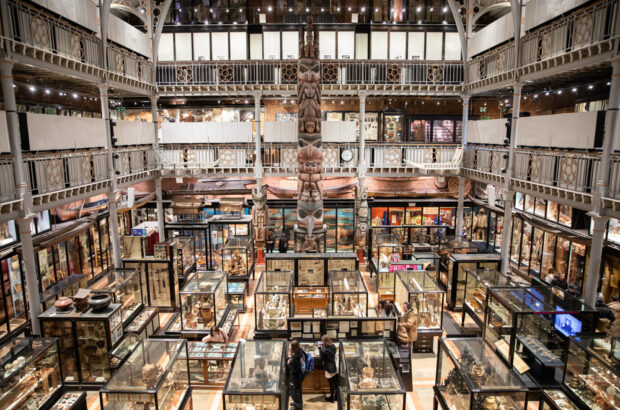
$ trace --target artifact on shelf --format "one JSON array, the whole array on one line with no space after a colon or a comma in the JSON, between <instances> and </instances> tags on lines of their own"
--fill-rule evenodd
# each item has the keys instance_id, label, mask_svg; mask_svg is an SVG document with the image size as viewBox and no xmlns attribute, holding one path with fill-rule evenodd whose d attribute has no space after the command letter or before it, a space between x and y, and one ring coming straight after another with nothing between
<instances>
[{"instance_id":1,"label":"artifact on shelf","mask_svg":"<svg viewBox=\"0 0 620 410\"><path fill-rule=\"evenodd\" d=\"M88 304L94 313L99 313L105 311L110 304L112 300L111 295L107 294L98 293L91 296L88 300Z\"/></svg>"},{"instance_id":2,"label":"artifact on shelf","mask_svg":"<svg viewBox=\"0 0 620 410\"><path fill-rule=\"evenodd\" d=\"M89 289L80 288L72 297L76 311L81 312L86 312L89 306L88 301L89 301L90 291Z\"/></svg>"},{"instance_id":3,"label":"artifact on shelf","mask_svg":"<svg viewBox=\"0 0 620 410\"><path fill-rule=\"evenodd\" d=\"M54 306L58 312L66 312L70 311L73 304L73 300L71 298L62 296L64 297L57 298L59 299L54 303Z\"/></svg>"}]
</instances>

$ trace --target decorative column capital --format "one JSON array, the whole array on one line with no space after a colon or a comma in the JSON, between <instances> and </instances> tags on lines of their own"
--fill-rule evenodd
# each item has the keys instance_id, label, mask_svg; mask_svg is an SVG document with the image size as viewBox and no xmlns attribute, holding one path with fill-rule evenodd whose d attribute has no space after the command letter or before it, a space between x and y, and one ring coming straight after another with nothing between
<instances>
[{"instance_id":1,"label":"decorative column capital","mask_svg":"<svg viewBox=\"0 0 620 410\"><path fill-rule=\"evenodd\" d=\"M360 103L364 104L368 93L366 92L368 91L360 91L358 95L360 100Z\"/></svg>"},{"instance_id":2,"label":"decorative column capital","mask_svg":"<svg viewBox=\"0 0 620 410\"><path fill-rule=\"evenodd\" d=\"M252 94L255 100L255 103L260 103L261 98L262 96L262 92L258 91L253 91Z\"/></svg>"},{"instance_id":3,"label":"decorative column capital","mask_svg":"<svg viewBox=\"0 0 620 410\"><path fill-rule=\"evenodd\" d=\"M516 82L518 83L513 84L513 96L516 95L520 95L523 87L523 83L522 83Z\"/></svg>"},{"instance_id":4,"label":"decorative column capital","mask_svg":"<svg viewBox=\"0 0 620 410\"><path fill-rule=\"evenodd\" d=\"M463 105L465 105L469 104L469 103L471 96L472 95L466 94L462 94L461 96Z\"/></svg>"},{"instance_id":5,"label":"decorative column capital","mask_svg":"<svg viewBox=\"0 0 620 410\"><path fill-rule=\"evenodd\" d=\"M150 98L151 104L151 108L153 109L157 108L157 104L159 99L159 96L157 95L152 95L148 98Z\"/></svg>"}]
</instances>

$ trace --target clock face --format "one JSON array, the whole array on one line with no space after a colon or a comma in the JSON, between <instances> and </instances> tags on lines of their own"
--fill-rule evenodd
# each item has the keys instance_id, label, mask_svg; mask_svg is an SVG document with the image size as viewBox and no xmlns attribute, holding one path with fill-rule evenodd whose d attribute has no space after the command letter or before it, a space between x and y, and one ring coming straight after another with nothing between
<instances>
[{"instance_id":1,"label":"clock face","mask_svg":"<svg viewBox=\"0 0 620 410\"><path fill-rule=\"evenodd\" d=\"M346 162L348 162L352 160L353 158L353 153L350 149L346 149L341 152L341 159Z\"/></svg>"}]
</instances>

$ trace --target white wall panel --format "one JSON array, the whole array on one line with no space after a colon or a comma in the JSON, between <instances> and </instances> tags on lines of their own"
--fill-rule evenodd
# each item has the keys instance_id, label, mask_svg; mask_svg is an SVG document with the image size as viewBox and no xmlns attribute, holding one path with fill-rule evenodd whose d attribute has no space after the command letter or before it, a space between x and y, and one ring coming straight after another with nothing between
<instances>
[{"instance_id":1,"label":"white wall panel","mask_svg":"<svg viewBox=\"0 0 620 410\"><path fill-rule=\"evenodd\" d=\"M231 60L245 60L248 58L247 51L247 32L230 32L231 56Z\"/></svg>"},{"instance_id":2,"label":"white wall panel","mask_svg":"<svg viewBox=\"0 0 620 410\"><path fill-rule=\"evenodd\" d=\"M177 61L193 61L192 50L192 33L175 33L175 55Z\"/></svg>"},{"instance_id":3,"label":"white wall panel","mask_svg":"<svg viewBox=\"0 0 620 410\"><path fill-rule=\"evenodd\" d=\"M352 31L338 31L337 35L338 59L353 59L355 55L355 33Z\"/></svg>"},{"instance_id":4,"label":"white wall panel","mask_svg":"<svg viewBox=\"0 0 620 410\"><path fill-rule=\"evenodd\" d=\"M267 142L278 143L291 142L295 142L297 139L297 121L279 121L275 122L264 122L264 141Z\"/></svg>"},{"instance_id":5,"label":"white wall panel","mask_svg":"<svg viewBox=\"0 0 620 410\"><path fill-rule=\"evenodd\" d=\"M406 59L406 55L407 33L405 32L390 32L389 53L389 59L399 60Z\"/></svg>"},{"instance_id":6,"label":"white wall panel","mask_svg":"<svg viewBox=\"0 0 620 410\"><path fill-rule=\"evenodd\" d=\"M468 59L512 38L514 34L514 24L511 13L508 13L480 30L472 34L468 47L469 47Z\"/></svg>"},{"instance_id":7,"label":"white wall panel","mask_svg":"<svg viewBox=\"0 0 620 410\"><path fill-rule=\"evenodd\" d=\"M229 56L228 51L229 51L228 42L228 32L212 32L211 35L211 40L212 60L229 60Z\"/></svg>"},{"instance_id":8,"label":"white wall panel","mask_svg":"<svg viewBox=\"0 0 620 410\"><path fill-rule=\"evenodd\" d=\"M174 61L174 39L172 33L162 33L160 39L158 51L158 61Z\"/></svg>"},{"instance_id":9,"label":"white wall panel","mask_svg":"<svg viewBox=\"0 0 620 410\"><path fill-rule=\"evenodd\" d=\"M539 116L525 117L519 119L518 134L517 144L523 146L550 147L587 149L594 148L596 127L598 112L586 112L584 113L570 113Z\"/></svg>"},{"instance_id":10,"label":"white wall panel","mask_svg":"<svg viewBox=\"0 0 620 410\"><path fill-rule=\"evenodd\" d=\"M296 31L282 31L282 59L299 59L299 33Z\"/></svg>"},{"instance_id":11,"label":"white wall panel","mask_svg":"<svg viewBox=\"0 0 620 410\"><path fill-rule=\"evenodd\" d=\"M27 113L28 131L30 150L37 151L101 147L105 146L106 136L105 130L106 124L103 119L61 116L43 114Z\"/></svg>"},{"instance_id":12,"label":"white wall panel","mask_svg":"<svg viewBox=\"0 0 620 410\"><path fill-rule=\"evenodd\" d=\"M36 3L68 19L85 27L94 32L99 32L98 28L96 7L94 1L78 0L32 0Z\"/></svg>"},{"instance_id":13,"label":"white wall panel","mask_svg":"<svg viewBox=\"0 0 620 410\"><path fill-rule=\"evenodd\" d=\"M462 60L461 45L460 38L458 33L452 32L446 32L445 35L445 50L444 52L445 56L444 60Z\"/></svg>"},{"instance_id":14,"label":"white wall panel","mask_svg":"<svg viewBox=\"0 0 620 410\"><path fill-rule=\"evenodd\" d=\"M388 31L372 31L371 34L371 43L370 47L371 49L370 58L373 59L386 60L388 57Z\"/></svg>"},{"instance_id":15,"label":"white wall panel","mask_svg":"<svg viewBox=\"0 0 620 410\"><path fill-rule=\"evenodd\" d=\"M320 54L320 58L325 59L336 59L336 31L320 31L319 34Z\"/></svg>"},{"instance_id":16,"label":"white wall panel","mask_svg":"<svg viewBox=\"0 0 620 410\"><path fill-rule=\"evenodd\" d=\"M263 59L263 35L260 33L254 33L250 35L250 60L259 60Z\"/></svg>"},{"instance_id":17,"label":"white wall panel","mask_svg":"<svg viewBox=\"0 0 620 410\"><path fill-rule=\"evenodd\" d=\"M6 111L0 111L0 152L5 153L10 152L10 146L8 132L6 115Z\"/></svg>"},{"instance_id":18,"label":"white wall panel","mask_svg":"<svg viewBox=\"0 0 620 410\"><path fill-rule=\"evenodd\" d=\"M210 33L193 33L194 59L200 61L207 60L211 60L210 53Z\"/></svg>"},{"instance_id":19,"label":"white wall panel","mask_svg":"<svg viewBox=\"0 0 620 410\"><path fill-rule=\"evenodd\" d=\"M426 53L425 60L442 60L443 37L443 33L439 32L426 32Z\"/></svg>"},{"instance_id":20,"label":"white wall panel","mask_svg":"<svg viewBox=\"0 0 620 410\"><path fill-rule=\"evenodd\" d=\"M149 145L154 143L154 127L152 122L143 122L120 120L116 120L115 135L118 138L117 145L121 146L128 145Z\"/></svg>"},{"instance_id":21,"label":"white wall panel","mask_svg":"<svg viewBox=\"0 0 620 410\"><path fill-rule=\"evenodd\" d=\"M467 128L467 144L492 144L503 145L504 139L506 135L505 119L495 119L493 120L488 120L468 121L466 126Z\"/></svg>"},{"instance_id":22,"label":"white wall panel","mask_svg":"<svg viewBox=\"0 0 620 410\"><path fill-rule=\"evenodd\" d=\"M425 57L424 49L425 47L425 32L408 32L408 54L407 59L411 60L416 59L423 60Z\"/></svg>"},{"instance_id":23,"label":"white wall panel","mask_svg":"<svg viewBox=\"0 0 620 410\"><path fill-rule=\"evenodd\" d=\"M525 12L525 19L524 28L526 31L538 26L564 13L566 13L579 6L587 2L589 0L528 0Z\"/></svg>"},{"instance_id":24,"label":"white wall panel","mask_svg":"<svg viewBox=\"0 0 620 410\"><path fill-rule=\"evenodd\" d=\"M368 59L368 33L355 33L355 59Z\"/></svg>"},{"instance_id":25,"label":"white wall panel","mask_svg":"<svg viewBox=\"0 0 620 410\"><path fill-rule=\"evenodd\" d=\"M280 59L280 31L267 31L262 34L263 36L264 58L270 60L276 59Z\"/></svg>"},{"instance_id":26,"label":"white wall panel","mask_svg":"<svg viewBox=\"0 0 620 410\"><path fill-rule=\"evenodd\" d=\"M108 27L108 38L117 43L144 56L150 56L150 47L148 44L147 34L142 32L119 18L112 14L109 14Z\"/></svg>"},{"instance_id":27,"label":"white wall panel","mask_svg":"<svg viewBox=\"0 0 620 410\"><path fill-rule=\"evenodd\" d=\"M238 143L248 143L252 142L252 123L248 122L204 122L200 123L163 123L161 143L219 143L223 144Z\"/></svg>"}]
</instances>

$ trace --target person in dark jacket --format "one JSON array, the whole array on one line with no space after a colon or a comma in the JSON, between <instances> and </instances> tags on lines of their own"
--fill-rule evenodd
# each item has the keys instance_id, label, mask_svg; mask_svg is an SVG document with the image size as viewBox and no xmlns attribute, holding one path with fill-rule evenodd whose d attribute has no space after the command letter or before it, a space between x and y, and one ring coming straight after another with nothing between
<instances>
[{"instance_id":1,"label":"person in dark jacket","mask_svg":"<svg viewBox=\"0 0 620 410\"><path fill-rule=\"evenodd\" d=\"M288 236L287 234L283 232L279 240L278 247L278 251L281 253L287 253L288 249Z\"/></svg>"},{"instance_id":2,"label":"person in dark jacket","mask_svg":"<svg viewBox=\"0 0 620 410\"><path fill-rule=\"evenodd\" d=\"M266 242L266 252L269 253L273 253L273 252L275 245L275 236L273 230L269 229L268 232Z\"/></svg>"},{"instance_id":3,"label":"person in dark jacket","mask_svg":"<svg viewBox=\"0 0 620 410\"><path fill-rule=\"evenodd\" d=\"M568 289L568 284L566 278L566 274L564 273L560 273L551 283L552 285L564 290Z\"/></svg>"},{"instance_id":4,"label":"person in dark jacket","mask_svg":"<svg viewBox=\"0 0 620 410\"><path fill-rule=\"evenodd\" d=\"M304 378L302 366L302 361L306 359L303 351L300 346L298 341L292 340L289 346L289 357L286 364L290 377L290 395L293 401L291 405L291 409L299 410L303 409L302 386L303 378Z\"/></svg>"},{"instance_id":5,"label":"person in dark jacket","mask_svg":"<svg viewBox=\"0 0 620 410\"><path fill-rule=\"evenodd\" d=\"M322 335L322 342L320 346L320 356L325 372L325 377L327 378L330 388L330 396L324 399L331 403L335 402L337 398L338 386L338 376L336 364L336 354L337 350L330 337L326 335Z\"/></svg>"},{"instance_id":6,"label":"person in dark jacket","mask_svg":"<svg viewBox=\"0 0 620 410\"><path fill-rule=\"evenodd\" d=\"M599 319L606 319L612 322L616 319L612 309L607 306L604 301L603 295L599 292L597 296L597 301L596 299L595 307L599 314Z\"/></svg>"}]
</instances>

